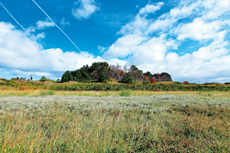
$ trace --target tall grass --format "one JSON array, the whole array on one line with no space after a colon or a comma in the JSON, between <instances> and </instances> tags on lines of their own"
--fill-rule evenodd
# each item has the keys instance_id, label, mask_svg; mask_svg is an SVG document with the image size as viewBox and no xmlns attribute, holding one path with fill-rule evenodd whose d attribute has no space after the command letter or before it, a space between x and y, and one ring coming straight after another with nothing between
<instances>
[{"instance_id":1,"label":"tall grass","mask_svg":"<svg viewBox=\"0 0 230 153\"><path fill-rule=\"evenodd\" d=\"M67 97L53 96L31 97L4 97L0 98L0 152L230 152L229 147L230 141L229 137L230 117L230 99L225 97L221 98L209 98L209 96L202 98L197 98L196 96L170 95L156 95L148 97L138 96L132 97Z\"/></svg>"}]
</instances>

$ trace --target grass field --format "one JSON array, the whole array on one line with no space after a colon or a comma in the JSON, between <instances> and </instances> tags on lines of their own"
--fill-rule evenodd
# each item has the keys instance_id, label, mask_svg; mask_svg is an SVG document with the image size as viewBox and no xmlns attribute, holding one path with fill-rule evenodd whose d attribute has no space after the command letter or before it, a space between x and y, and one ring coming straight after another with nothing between
<instances>
[{"instance_id":1,"label":"grass field","mask_svg":"<svg viewBox=\"0 0 230 153\"><path fill-rule=\"evenodd\" d=\"M88 91L78 92L42 90L30 90L24 91L14 90L1 90L0 95L0 152L226 152L230 152L230 92L145 92L141 91L99 92Z\"/></svg>"},{"instance_id":2,"label":"grass field","mask_svg":"<svg viewBox=\"0 0 230 153\"><path fill-rule=\"evenodd\" d=\"M120 91L64 91L46 90L0 90L0 96L34 96L49 95L68 96L94 96L98 97L105 96L117 96L122 92ZM229 91L225 92L221 91L160 91L162 92L156 91L127 91L130 92L132 96L142 96L161 95L166 95L164 94L171 95L187 95L200 96L219 97L230 97L230 93Z\"/></svg>"}]
</instances>

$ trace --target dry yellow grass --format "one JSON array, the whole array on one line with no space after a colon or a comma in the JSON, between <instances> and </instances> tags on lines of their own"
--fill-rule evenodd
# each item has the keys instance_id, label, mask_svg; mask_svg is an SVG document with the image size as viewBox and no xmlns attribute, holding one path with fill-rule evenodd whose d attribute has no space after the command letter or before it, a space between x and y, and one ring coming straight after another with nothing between
<instances>
[{"instance_id":1,"label":"dry yellow grass","mask_svg":"<svg viewBox=\"0 0 230 153\"><path fill-rule=\"evenodd\" d=\"M132 96L144 96L159 95L163 94L176 95L186 95L201 96L220 97L230 97L230 92L228 91L201 91L203 92L197 91L130 91ZM118 96L121 91L51 91L55 94L53 95L68 96ZM41 92L48 92L51 90L0 90L0 96L36 96L41 95Z\"/></svg>"}]
</instances>

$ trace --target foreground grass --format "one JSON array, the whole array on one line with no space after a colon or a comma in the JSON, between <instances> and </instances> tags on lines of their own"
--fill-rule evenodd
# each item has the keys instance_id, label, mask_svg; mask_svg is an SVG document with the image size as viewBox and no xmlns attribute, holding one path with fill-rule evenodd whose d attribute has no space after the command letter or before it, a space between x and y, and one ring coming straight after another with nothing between
<instances>
[{"instance_id":1,"label":"foreground grass","mask_svg":"<svg viewBox=\"0 0 230 153\"><path fill-rule=\"evenodd\" d=\"M9 96L0 98L0 152L229 152L230 142L229 136L230 118L230 98L226 97L203 97L180 95L167 95L144 96L118 97L111 96L103 97L50 96L22 97Z\"/></svg>"},{"instance_id":2,"label":"foreground grass","mask_svg":"<svg viewBox=\"0 0 230 153\"><path fill-rule=\"evenodd\" d=\"M145 96L117 97L113 96L101 97L55 96L16 97L9 96L0 98L0 152L229 152L230 142L229 136L230 118L230 97L209 97L211 96L202 97L183 95L171 95L159 94L161 95ZM43 94L40 90L38 93Z\"/></svg>"}]
</instances>

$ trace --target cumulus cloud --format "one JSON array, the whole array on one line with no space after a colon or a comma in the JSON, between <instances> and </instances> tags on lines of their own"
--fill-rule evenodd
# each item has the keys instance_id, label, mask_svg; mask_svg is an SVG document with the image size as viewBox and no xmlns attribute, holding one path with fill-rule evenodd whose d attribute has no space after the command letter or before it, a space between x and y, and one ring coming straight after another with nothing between
<instances>
[{"instance_id":1,"label":"cumulus cloud","mask_svg":"<svg viewBox=\"0 0 230 153\"><path fill-rule=\"evenodd\" d=\"M100 9L96 4L97 3L93 0L80 0L76 3L74 4L76 4L80 3L80 7L72 10L72 13L75 18L80 19L87 19L95 12Z\"/></svg>"},{"instance_id":2,"label":"cumulus cloud","mask_svg":"<svg viewBox=\"0 0 230 153\"><path fill-rule=\"evenodd\" d=\"M215 38L215 37L218 32L225 24L224 22L220 21L206 22L200 18L197 18L193 20L193 22L186 24L181 24L181 26L178 26L177 30L175 32L178 36L178 40L187 39L185 38L190 38L192 39L201 41L202 40L207 40ZM191 30L188 30L189 29Z\"/></svg>"},{"instance_id":3,"label":"cumulus cloud","mask_svg":"<svg viewBox=\"0 0 230 153\"><path fill-rule=\"evenodd\" d=\"M131 54L133 54L132 53L138 45L140 45L146 38L143 37L138 35L125 35L125 36L120 38L112 45L109 48L104 54L103 57L105 57L107 59L112 59L114 57L118 57L122 58L127 56Z\"/></svg>"},{"instance_id":4,"label":"cumulus cloud","mask_svg":"<svg viewBox=\"0 0 230 153\"><path fill-rule=\"evenodd\" d=\"M163 2L158 2L160 3L152 4L148 4L144 7L140 9L138 14L136 15L134 20L122 27L120 31L117 33L122 34L136 34L141 35L146 31L148 26L149 26L150 22L145 18L149 15L148 14L154 13L161 8L164 4Z\"/></svg>"},{"instance_id":5,"label":"cumulus cloud","mask_svg":"<svg viewBox=\"0 0 230 153\"><path fill-rule=\"evenodd\" d=\"M145 6L145 7L140 9L139 14L142 15L152 13L154 13L158 10L163 6L164 2L160 2L155 5L149 4Z\"/></svg>"},{"instance_id":6,"label":"cumulus cloud","mask_svg":"<svg viewBox=\"0 0 230 153\"><path fill-rule=\"evenodd\" d=\"M55 23L51 21L50 21L47 17L45 21L39 21L36 23L37 27L37 29L41 30L46 28L49 27L54 27L55 25Z\"/></svg>"},{"instance_id":7,"label":"cumulus cloud","mask_svg":"<svg viewBox=\"0 0 230 153\"><path fill-rule=\"evenodd\" d=\"M128 64L134 64L141 69L145 71L149 70L153 73L167 72L171 74L174 80L183 81L187 80L193 82L204 82L213 81L227 82L230 77L230 69L228 65L230 65L229 42L225 37L229 32L230 24L230 19L226 16L230 14L230 2L223 0L199 0L195 1L191 0L181 0L176 7L156 18L149 18L148 15L160 9L163 3L151 4L146 5L144 8L140 8L139 12L134 19L121 28L120 32L118 33L124 35L117 39L104 53L103 57L107 59L118 58L125 58ZM184 54L179 54L183 51L179 47L184 43L192 40L196 41L201 47L197 49L186 46L194 51ZM184 52L187 48L182 48Z\"/></svg>"},{"instance_id":8,"label":"cumulus cloud","mask_svg":"<svg viewBox=\"0 0 230 153\"><path fill-rule=\"evenodd\" d=\"M10 23L0 22L0 67L10 69L13 73L18 74L30 74L52 76L59 77L64 71L69 70L75 70L87 64L92 64L93 62L104 61L101 57L95 57L87 52L76 53L74 52L64 52L58 48L53 48L45 50L42 45L37 42L34 38L29 37L25 32L18 30Z\"/></svg>"}]
</instances>

